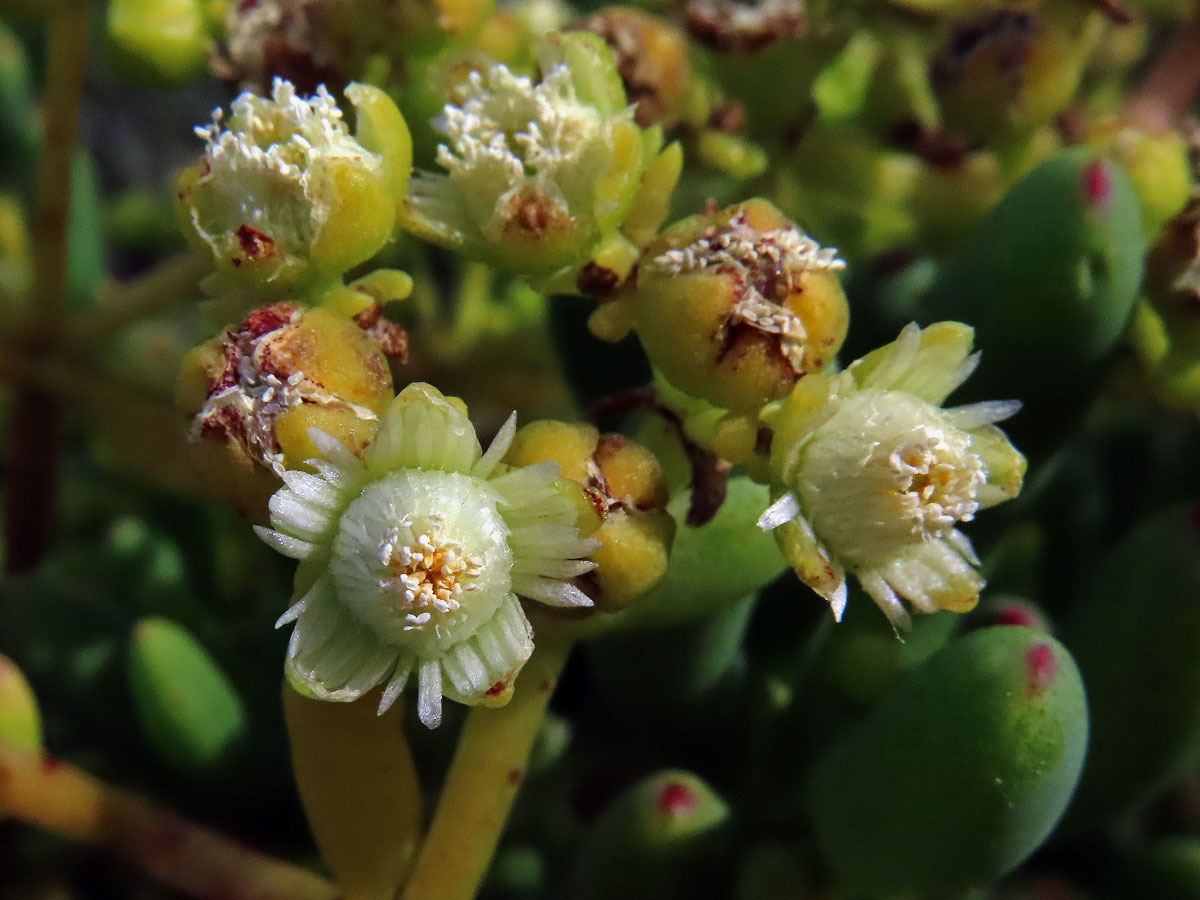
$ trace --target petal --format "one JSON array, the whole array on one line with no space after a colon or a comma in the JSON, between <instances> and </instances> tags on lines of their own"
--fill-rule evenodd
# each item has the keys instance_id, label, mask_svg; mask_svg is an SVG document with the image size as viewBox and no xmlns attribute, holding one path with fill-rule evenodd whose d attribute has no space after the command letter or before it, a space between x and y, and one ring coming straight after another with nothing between
<instances>
[{"instance_id":1,"label":"petal","mask_svg":"<svg viewBox=\"0 0 1200 900\"><path fill-rule=\"evenodd\" d=\"M429 468L444 471L469 472L481 453L474 429L467 417L432 386L422 383L414 383L405 388L392 402L383 416L379 431L366 452L367 467L376 474L404 468Z\"/></svg>"},{"instance_id":2,"label":"petal","mask_svg":"<svg viewBox=\"0 0 1200 900\"><path fill-rule=\"evenodd\" d=\"M471 474L482 479L486 479L490 477L496 466L509 450L516 433L516 412L514 411L507 419L486 451L471 470Z\"/></svg>"},{"instance_id":3,"label":"petal","mask_svg":"<svg viewBox=\"0 0 1200 900\"><path fill-rule=\"evenodd\" d=\"M513 575L513 590L519 595L556 607L589 607L593 605L593 600L571 583L559 580L530 575Z\"/></svg>"},{"instance_id":4,"label":"petal","mask_svg":"<svg viewBox=\"0 0 1200 900\"><path fill-rule=\"evenodd\" d=\"M794 495L789 491L776 500L760 517L757 522L758 527L765 532L772 531L795 518L801 513L799 502Z\"/></svg>"},{"instance_id":5,"label":"petal","mask_svg":"<svg viewBox=\"0 0 1200 900\"><path fill-rule=\"evenodd\" d=\"M255 533L266 543L283 555L294 559L301 560L308 558L320 549L316 544L306 541L260 526L254 526Z\"/></svg>"},{"instance_id":6,"label":"petal","mask_svg":"<svg viewBox=\"0 0 1200 900\"><path fill-rule=\"evenodd\" d=\"M382 681L396 664L397 648L381 644L371 631L357 622L337 599L331 578L322 577L302 600L304 607L299 614L289 646L286 668L290 680L306 693L321 699L347 701L355 699Z\"/></svg>"},{"instance_id":7,"label":"petal","mask_svg":"<svg viewBox=\"0 0 1200 900\"><path fill-rule=\"evenodd\" d=\"M841 565L831 558L828 552L817 540L811 526L804 517L798 515L774 530L776 541L799 579L827 601L839 621L846 602L846 590L845 575Z\"/></svg>"},{"instance_id":8,"label":"petal","mask_svg":"<svg viewBox=\"0 0 1200 900\"><path fill-rule=\"evenodd\" d=\"M418 717L422 724L431 729L436 728L441 723L442 713L442 671L440 662L435 659L421 661L418 671Z\"/></svg>"},{"instance_id":9,"label":"petal","mask_svg":"<svg viewBox=\"0 0 1200 900\"><path fill-rule=\"evenodd\" d=\"M969 354L975 333L970 327L957 322L938 322L920 330L913 322L905 327L894 342L865 356L850 367L860 386L906 392L935 405L940 405L951 392L966 380L978 364L978 354Z\"/></svg>"}]
</instances>

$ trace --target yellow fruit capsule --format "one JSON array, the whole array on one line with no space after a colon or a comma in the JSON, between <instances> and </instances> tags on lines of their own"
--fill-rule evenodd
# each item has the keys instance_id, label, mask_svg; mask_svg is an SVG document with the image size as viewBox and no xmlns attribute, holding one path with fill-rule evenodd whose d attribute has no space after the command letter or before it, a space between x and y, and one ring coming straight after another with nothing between
<instances>
[{"instance_id":1,"label":"yellow fruit capsule","mask_svg":"<svg viewBox=\"0 0 1200 900\"><path fill-rule=\"evenodd\" d=\"M669 498L661 466L650 451L637 442L618 434L601 435L594 426L545 420L527 424L517 434L505 460L510 465L523 466L545 461L557 462L563 475L580 486L600 524L592 534L602 543L591 557L598 567L580 579L580 584L602 612L623 609L655 585L664 576L675 528L674 520L665 509Z\"/></svg>"},{"instance_id":2,"label":"yellow fruit capsule","mask_svg":"<svg viewBox=\"0 0 1200 900\"><path fill-rule=\"evenodd\" d=\"M378 427L378 417L393 395L388 359L377 341L355 323L325 308L310 309L288 302L257 308L239 325L192 350L184 360L177 391L177 404L192 420L192 438L209 448L217 479L229 481L219 492L243 500L247 494L260 498L278 486L278 475L288 468L298 468L317 453L307 430L318 427L357 452L369 442Z\"/></svg>"},{"instance_id":3,"label":"yellow fruit capsule","mask_svg":"<svg viewBox=\"0 0 1200 900\"><path fill-rule=\"evenodd\" d=\"M645 249L633 289L637 332L654 366L677 388L727 410L752 411L785 394L801 375L828 367L841 347L848 325L848 305L836 274L844 265L831 249L823 249L765 200L754 199L710 215L695 216L674 225Z\"/></svg>"}]
</instances>

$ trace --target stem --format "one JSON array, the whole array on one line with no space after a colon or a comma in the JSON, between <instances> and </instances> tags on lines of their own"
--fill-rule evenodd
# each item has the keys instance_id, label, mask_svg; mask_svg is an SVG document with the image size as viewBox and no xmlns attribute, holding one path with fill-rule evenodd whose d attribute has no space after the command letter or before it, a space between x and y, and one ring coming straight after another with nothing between
<instances>
[{"instance_id":1,"label":"stem","mask_svg":"<svg viewBox=\"0 0 1200 900\"><path fill-rule=\"evenodd\" d=\"M96 308L71 323L67 338L72 350L94 347L129 325L165 313L183 301L193 299L199 282L212 268L210 260L199 252L189 251L166 259L144 275L130 282L111 285L100 296Z\"/></svg>"},{"instance_id":2,"label":"stem","mask_svg":"<svg viewBox=\"0 0 1200 900\"><path fill-rule=\"evenodd\" d=\"M518 679L509 705L499 708L476 707L469 713L433 820L412 875L400 900L470 900L475 896L491 862L523 777L529 752L542 723L553 689L572 646L572 640L554 635L539 638L536 649Z\"/></svg>"},{"instance_id":3,"label":"stem","mask_svg":"<svg viewBox=\"0 0 1200 900\"><path fill-rule=\"evenodd\" d=\"M1180 28L1174 35L1137 90L1127 101L1123 118L1132 125L1154 133L1161 133L1169 129L1177 118L1186 111L1193 97L1200 88L1200 24L1190 24Z\"/></svg>"},{"instance_id":4,"label":"stem","mask_svg":"<svg viewBox=\"0 0 1200 900\"><path fill-rule=\"evenodd\" d=\"M70 171L77 140L77 121L86 63L88 31L88 0L73 0L57 7L48 25L47 77L43 101L44 133L37 204L31 222L33 266L31 292L39 317L29 341L30 350L38 352L52 341L60 325L65 302ZM46 394L32 390L19 392L10 422L9 441L10 450L6 486L6 567L11 573L35 568L48 545L56 480L57 409Z\"/></svg>"},{"instance_id":5,"label":"stem","mask_svg":"<svg viewBox=\"0 0 1200 900\"><path fill-rule=\"evenodd\" d=\"M132 792L110 786L73 767L34 751L22 750L0 742L0 809L21 821L69 838L106 847L146 874L182 894L200 900L333 900L338 893L333 885L313 873L250 850Z\"/></svg>"}]
</instances>

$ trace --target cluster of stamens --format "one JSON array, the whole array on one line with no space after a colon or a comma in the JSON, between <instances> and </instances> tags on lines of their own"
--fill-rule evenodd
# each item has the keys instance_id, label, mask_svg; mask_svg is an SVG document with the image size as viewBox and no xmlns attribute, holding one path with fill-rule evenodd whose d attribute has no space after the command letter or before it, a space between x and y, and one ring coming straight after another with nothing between
<instances>
[{"instance_id":1,"label":"cluster of stamens","mask_svg":"<svg viewBox=\"0 0 1200 900\"><path fill-rule=\"evenodd\" d=\"M434 516L428 529L420 533L413 533L410 521L405 520L389 534L380 549L380 560L390 576L381 581L381 587L388 591L397 607L405 616L405 631L421 630L439 614L439 619L461 608L463 594L478 588L470 580L482 574L484 561L480 556L466 553L463 545L444 534L438 517ZM405 533L412 536L407 541L402 538ZM441 622L433 622L436 631Z\"/></svg>"},{"instance_id":2,"label":"cluster of stamens","mask_svg":"<svg viewBox=\"0 0 1200 900\"><path fill-rule=\"evenodd\" d=\"M449 138L449 144L438 145L437 162L452 175L468 175L481 169L495 168L504 173L507 183L514 188L531 180L549 177L575 160L583 144L596 136L600 121L597 113L577 100L567 67L559 64L548 70L541 83L535 84L527 77L516 75L500 63L485 72L473 71L460 89L460 104L446 106L436 126Z\"/></svg>"},{"instance_id":3,"label":"cluster of stamens","mask_svg":"<svg viewBox=\"0 0 1200 900\"><path fill-rule=\"evenodd\" d=\"M965 446L957 446L948 435L936 428L926 428L922 439L905 443L892 451L888 457L888 464L896 479L896 492L905 516L911 523L913 534L928 540L942 536L958 522L971 521L980 506L976 499L979 487L986 482L986 470L980 459Z\"/></svg>"}]
</instances>

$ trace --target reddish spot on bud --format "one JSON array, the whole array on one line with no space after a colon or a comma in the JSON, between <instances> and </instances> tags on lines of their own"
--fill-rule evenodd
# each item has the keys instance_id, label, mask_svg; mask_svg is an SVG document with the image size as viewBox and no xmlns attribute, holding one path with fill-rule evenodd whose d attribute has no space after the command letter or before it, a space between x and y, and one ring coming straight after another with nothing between
<instances>
[{"instance_id":1,"label":"reddish spot on bud","mask_svg":"<svg viewBox=\"0 0 1200 900\"><path fill-rule=\"evenodd\" d=\"M12 781L12 772L6 767L0 767L0 783L6 783Z\"/></svg>"},{"instance_id":2,"label":"reddish spot on bud","mask_svg":"<svg viewBox=\"0 0 1200 900\"><path fill-rule=\"evenodd\" d=\"M236 236L243 252L249 259L254 260L260 259L270 255L275 252L275 243L273 239L261 231L244 224L237 229Z\"/></svg>"},{"instance_id":3,"label":"reddish spot on bud","mask_svg":"<svg viewBox=\"0 0 1200 900\"><path fill-rule=\"evenodd\" d=\"M1026 682L1027 693L1035 696L1044 693L1051 685L1060 667L1050 644L1040 643L1034 645L1027 650L1024 657L1027 677Z\"/></svg>"},{"instance_id":4,"label":"reddish spot on bud","mask_svg":"<svg viewBox=\"0 0 1200 900\"><path fill-rule=\"evenodd\" d=\"M659 792L656 799L656 805L661 812L674 818L681 818L694 810L697 800L695 793L686 785L676 782L672 782L663 787Z\"/></svg>"},{"instance_id":5,"label":"reddish spot on bud","mask_svg":"<svg viewBox=\"0 0 1200 900\"><path fill-rule=\"evenodd\" d=\"M51 775L57 772L63 768L64 764L57 759L43 754L41 761L41 767L44 774Z\"/></svg>"},{"instance_id":6,"label":"reddish spot on bud","mask_svg":"<svg viewBox=\"0 0 1200 900\"><path fill-rule=\"evenodd\" d=\"M524 772L522 768L513 768L508 771L507 776L507 780L510 785L514 787L519 786L523 778Z\"/></svg>"},{"instance_id":7,"label":"reddish spot on bud","mask_svg":"<svg viewBox=\"0 0 1200 900\"><path fill-rule=\"evenodd\" d=\"M1031 607L1021 604L1013 603L1003 605L997 608L991 618L990 624L1029 627L1041 630L1046 630L1046 624L1036 610Z\"/></svg>"},{"instance_id":8,"label":"reddish spot on bud","mask_svg":"<svg viewBox=\"0 0 1200 900\"><path fill-rule=\"evenodd\" d=\"M1106 204L1111 194L1112 186L1111 178L1103 161L1095 161L1084 168L1081 178L1081 186L1086 202L1092 206L1102 206Z\"/></svg>"},{"instance_id":9,"label":"reddish spot on bud","mask_svg":"<svg viewBox=\"0 0 1200 900\"><path fill-rule=\"evenodd\" d=\"M492 697L499 695L506 689L507 685L505 681L498 681L485 691L485 696Z\"/></svg>"}]
</instances>

